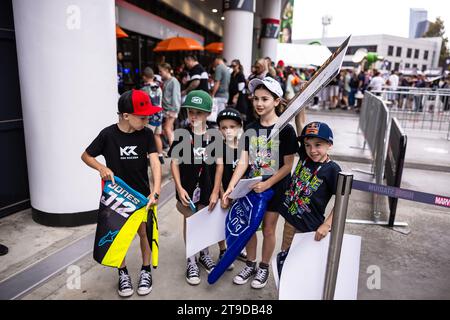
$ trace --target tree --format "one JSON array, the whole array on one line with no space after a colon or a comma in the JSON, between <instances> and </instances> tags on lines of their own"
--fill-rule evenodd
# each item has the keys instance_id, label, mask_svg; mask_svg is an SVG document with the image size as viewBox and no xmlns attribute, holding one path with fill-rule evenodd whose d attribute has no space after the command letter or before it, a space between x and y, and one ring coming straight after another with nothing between
<instances>
[{"instance_id":1,"label":"tree","mask_svg":"<svg viewBox=\"0 0 450 320\"><path fill-rule=\"evenodd\" d=\"M437 17L435 22L431 22L427 31L423 35L423 37L441 37L442 39L442 43L440 55L439 60L439 66L444 66L445 62L445 59L450 56L450 52L448 46L448 38L444 36L445 32L444 21L439 17Z\"/></svg>"}]
</instances>

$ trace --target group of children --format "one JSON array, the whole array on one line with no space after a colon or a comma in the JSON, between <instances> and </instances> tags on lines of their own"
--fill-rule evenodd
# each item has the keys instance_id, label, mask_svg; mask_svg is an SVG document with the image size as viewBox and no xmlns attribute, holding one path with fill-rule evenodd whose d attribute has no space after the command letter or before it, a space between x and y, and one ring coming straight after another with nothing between
<instances>
[{"instance_id":1,"label":"group of children","mask_svg":"<svg viewBox=\"0 0 450 320\"><path fill-rule=\"evenodd\" d=\"M221 135L213 134L206 122L212 108L212 98L207 92L196 90L189 93L182 105L188 112L189 126L185 135L176 135L169 151L171 159L171 170L176 188L177 208L184 218L183 235L185 240L186 219L200 209L207 207L211 210L219 204L225 209L230 207L232 201L229 196L241 178L264 177L252 187L257 194L271 188L275 194L268 204L262 225L263 244L260 264L256 264L257 250L257 234L246 245L246 262L244 267L232 280L237 285L242 285L251 280L251 287L256 289L265 288L269 277L269 264L276 246L276 226L280 213L285 219L282 246L277 258L279 273L295 233L316 231L315 240L323 239L331 229L332 212L325 218L325 207L336 190L336 182L340 167L327 155L333 143L333 134L326 123L313 122L305 126L299 136L289 123L271 139L267 139L278 119L283 102L283 91L276 80L268 77L263 79L254 79L249 82L249 88L253 98L253 105L257 120L244 129L240 113L235 109L227 108L218 114L217 121ZM102 179L112 179L116 175L129 180L125 180L129 185L149 197L151 204L157 204L161 181L161 169L152 131L145 126L151 115L158 111L153 106L148 96L137 89L123 94L119 100L119 123L104 129L83 154L82 159L90 166L99 171ZM191 286L201 283L199 263L209 274L216 264L207 247L196 256L188 257L186 264L186 280ZM151 291L150 254L144 226L139 232L143 262L138 288L138 294L147 294ZM133 294L133 288L124 261L119 271L119 296L129 296ZM119 152L129 145L139 145L132 150L139 155L135 159L119 158ZM147 156L150 160L154 190L150 191L147 172ZM219 260L227 249L223 240L218 244L220 249ZM101 154L105 156L106 166L99 163L94 158ZM292 169L296 154L300 158L291 176ZM137 144L139 139L148 141ZM139 179L130 178L138 174Z\"/></svg>"}]
</instances>

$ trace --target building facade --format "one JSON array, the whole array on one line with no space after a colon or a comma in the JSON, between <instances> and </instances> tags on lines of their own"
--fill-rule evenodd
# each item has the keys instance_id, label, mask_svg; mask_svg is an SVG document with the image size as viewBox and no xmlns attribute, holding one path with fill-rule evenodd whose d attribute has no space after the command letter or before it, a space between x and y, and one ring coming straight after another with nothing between
<instances>
[{"instance_id":1,"label":"building facade","mask_svg":"<svg viewBox=\"0 0 450 320\"><path fill-rule=\"evenodd\" d=\"M390 71L395 70L399 71L404 70L410 70L425 71L438 68L439 56L442 42L442 38L424 38L412 39L389 35L382 34L378 35L373 35L353 36L349 46L342 66L357 66L352 60L353 56L358 49L364 48L371 52L375 52L384 58L382 61L378 61L375 65L377 69ZM345 39L345 37L334 37L321 39L322 44L327 46L333 52ZM300 39L293 42L302 44L309 43L315 39Z\"/></svg>"}]
</instances>

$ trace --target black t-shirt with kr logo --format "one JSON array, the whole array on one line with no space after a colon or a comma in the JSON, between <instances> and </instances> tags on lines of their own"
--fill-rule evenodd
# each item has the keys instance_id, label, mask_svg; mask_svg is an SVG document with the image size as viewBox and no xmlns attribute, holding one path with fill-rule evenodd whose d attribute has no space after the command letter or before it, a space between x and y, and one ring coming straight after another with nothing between
<instances>
[{"instance_id":1,"label":"black t-shirt with kr logo","mask_svg":"<svg viewBox=\"0 0 450 320\"><path fill-rule=\"evenodd\" d=\"M102 130L85 151L92 157L103 155L106 161L106 166L112 170L114 174L122 179L131 187L145 196L149 196L150 192L148 173L148 159L147 154L156 152L156 148L153 133L150 129L146 127L142 130L131 133L125 133L120 130L116 123Z\"/></svg>"},{"instance_id":2,"label":"black t-shirt with kr logo","mask_svg":"<svg viewBox=\"0 0 450 320\"><path fill-rule=\"evenodd\" d=\"M195 135L189 127L188 131L190 135L189 137L182 136L173 142L168 154L173 159L177 159L179 165L180 177L182 186L193 200L194 192L197 186L201 189L200 198L196 204L209 205L209 201L214 185L215 174L216 166L215 155L212 148L207 148L208 145L214 142L214 137L210 138L206 135ZM176 197L178 201L181 201L177 192Z\"/></svg>"}]
</instances>

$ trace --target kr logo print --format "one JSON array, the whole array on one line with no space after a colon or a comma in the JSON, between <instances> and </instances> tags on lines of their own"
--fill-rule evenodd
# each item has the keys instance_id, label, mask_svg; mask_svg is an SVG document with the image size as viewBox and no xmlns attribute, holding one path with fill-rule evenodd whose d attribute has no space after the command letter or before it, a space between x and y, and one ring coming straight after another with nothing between
<instances>
[{"instance_id":1,"label":"kr logo print","mask_svg":"<svg viewBox=\"0 0 450 320\"><path fill-rule=\"evenodd\" d=\"M120 147L120 159L138 159L138 155L135 150L138 147L136 146L127 146L123 147Z\"/></svg>"},{"instance_id":2,"label":"kr logo print","mask_svg":"<svg viewBox=\"0 0 450 320\"><path fill-rule=\"evenodd\" d=\"M196 160L202 160L206 161L207 159L206 148L202 147L197 147L199 148L193 148L194 158Z\"/></svg>"}]
</instances>

